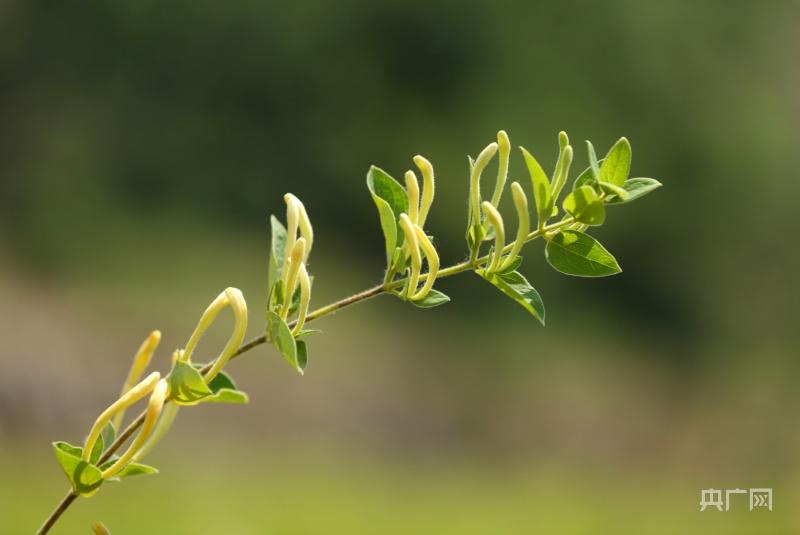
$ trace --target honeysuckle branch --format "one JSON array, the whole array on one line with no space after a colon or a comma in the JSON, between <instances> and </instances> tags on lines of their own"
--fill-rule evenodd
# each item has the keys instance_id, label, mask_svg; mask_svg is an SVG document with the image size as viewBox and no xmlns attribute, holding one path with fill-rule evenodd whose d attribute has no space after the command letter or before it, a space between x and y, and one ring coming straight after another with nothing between
<instances>
[{"instance_id":1,"label":"honeysuckle branch","mask_svg":"<svg viewBox=\"0 0 800 535\"><path fill-rule=\"evenodd\" d=\"M411 169L405 173L405 189L381 169L371 166L366 183L377 207L386 243L387 266L382 283L309 312L312 280L306 267L313 242L313 229L302 201L286 193L286 227L272 216L272 239L268 282L269 294L266 333L242 344L249 316L243 295L236 288L227 288L205 310L184 349L175 350L172 369L163 379L157 371L137 383L161 337L155 330L138 350L119 398L97 418L82 449L65 442L54 442L56 456L73 486L37 532L45 535L79 495L91 496L105 480L115 480L137 473L156 473L155 468L138 463L169 429L180 407L205 402L247 403L248 395L238 390L223 368L228 362L269 341L301 375L309 359L305 337L315 331L302 329L307 323L382 294L390 294L424 308L445 304L450 298L433 287L436 280L472 270L544 323L545 311L540 295L517 269L522 262L520 252L525 244L537 238L547 239L546 256L549 264L566 275L597 277L619 273L622 269L600 243L582 231L605 222L605 204L619 204L640 197L660 186L656 180L645 178L628 179L632 151L626 138L621 138L600 162L587 141L590 166L576 178L571 192L563 200L564 215L559 222L548 224L557 214L559 195L568 178L574 152L565 133L559 133L559 155L552 178L548 178L535 158L520 146L532 181L537 220L532 232L527 196L519 182L512 182L511 189L518 222L515 240L507 245L504 220L498 208L508 176L511 143L503 130L470 164L470 188L467 239L469 258L441 269L439 255L424 226L434 198L434 173L432 164L419 154L412 159L423 177L423 189ZM236 325L220 356L203 365L193 364L191 357L201 338L223 308L231 306ZM499 153L497 178L490 202L482 199L480 187L481 175L495 155ZM147 408L114 437L126 408L149 394ZM494 245L485 256L480 254L485 242L494 238ZM119 458L114 455L133 437L130 447Z\"/></svg>"}]
</instances>

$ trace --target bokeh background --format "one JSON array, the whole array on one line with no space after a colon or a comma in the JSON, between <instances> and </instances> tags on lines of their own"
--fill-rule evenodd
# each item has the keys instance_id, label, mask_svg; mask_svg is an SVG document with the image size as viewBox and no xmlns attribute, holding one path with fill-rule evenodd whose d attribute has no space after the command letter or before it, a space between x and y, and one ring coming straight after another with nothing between
<instances>
[{"instance_id":1,"label":"bokeh background","mask_svg":"<svg viewBox=\"0 0 800 535\"><path fill-rule=\"evenodd\" d=\"M111 488L69 510L54 533L88 533L91 520L104 520L115 533L356 534L455 533L797 533L800 529L800 432L797 221L800 106L800 4L794 1L408 2L72 2L4 0L0 5L0 518L3 533L31 533L67 489L52 453L50 440L80 441L97 413L116 396L134 350L153 327L165 333L155 364L166 371L172 349L183 345L204 306L226 285L238 286L249 300L252 337L263 328L269 213L283 214L282 194L291 190L306 202L318 236L312 262L317 306L371 285L381 279L383 245L376 214L363 180L373 162L400 178L415 153L429 156L438 171L437 199L429 223L446 263L463 259L468 154L476 154L502 128L552 166L558 130L567 130L577 149L577 169L586 165L582 139L591 139L602 153L622 134L634 147L633 175L659 178L666 187L636 203L615 209L597 236L622 262L624 274L601 280L570 279L546 267L540 242L527 246L525 271L549 306L546 329L473 275L441 281L453 303L424 312L385 296L319 322L306 377L297 376L274 351L263 346L230 367L252 404L187 410L151 460L163 473ZM700 488L774 487L774 512L747 510L746 498L734 495L733 512L699 512ZM227 317L200 348L209 357L227 337ZM512 162L512 178L527 180L519 158Z\"/></svg>"}]
</instances>

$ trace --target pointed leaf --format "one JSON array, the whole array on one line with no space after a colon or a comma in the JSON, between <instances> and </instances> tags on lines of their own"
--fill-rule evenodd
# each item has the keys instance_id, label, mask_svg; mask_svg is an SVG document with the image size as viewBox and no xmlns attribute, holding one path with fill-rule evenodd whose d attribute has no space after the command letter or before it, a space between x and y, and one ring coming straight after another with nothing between
<instances>
[{"instance_id":1,"label":"pointed leaf","mask_svg":"<svg viewBox=\"0 0 800 535\"><path fill-rule=\"evenodd\" d=\"M588 140L586 140L587 147L587 151L590 164L589 169L590 169L591 177L595 180L599 179L600 175L600 169L593 144Z\"/></svg>"},{"instance_id":2,"label":"pointed leaf","mask_svg":"<svg viewBox=\"0 0 800 535\"><path fill-rule=\"evenodd\" d=\"M298 365L303 372L307 366L308 356L307 343L302 340L296 340L297 350L297 357Z\"/></svg>"},{"instance_id":3,"label":"pointed leaf","mask_svg":"<svg viewBox=\"0 0 800 535\"><path fill-rule=\"evenodd\" d=\"M564 230L555 235L546 245L546 257L549 264L558 271L568 275L590 277L599 277L612 275L622 271L616 260L600 243L590 236L574 230Z\"/></svg>"},{"instance_id":4,"label":"pointed leaf","mask_svg":"<svg viewBox=\"0 0 800 535\"><path fill-rule=\"evenodd\" d=\"M444 304L450 301L450 298L445 294L432 288L427 295L422 299L414 301L410 301L412 304L420 308L433 308Z\"/></svg>"},{"instance_id":5,"label":"pointed leaf","mask_svg":"<svg viewBox=\"0 0 800 535\"><path fill-rule=\"evenodd\" d=\"M628 194L627 198L623 199L618 196L607 199L606 204L621 204L633 201L655 190L662 186L660 182L654 179L650 178L639 177L626 180L622 187Z\"/></svg>"},{"instance_id":6,"label":"pointed leaf","mask_svg":"<svg viewBox=\"0 0 800 535\"><path fill-rule=\"evenodd\" d=\"M226 388L222 388L213 394L207 397L202 400L203 403L217 403L240 404L245 404L249 402L249 396L244 392L239 390Z\"/></svg>"},{"instance_id":7,"label":"pointed leaf","mask_svg":"<svg viewBox=\"0 0 800 535\"><path fill-rule=\"evenodd\" d=\"M483 270L477 273L483 278L498 288L501 292L510 297L524 308L532 315L543 325L545 324L545 309L543 301L537 290L530 285L523 275L518 272L514 271L507 273L492 273L488 274Z\"/></svg>"},{"instance_id":8,"label":"pointed leaf","mask_svg":"<svg viewBox=\"0 0 800 535\"><path fill-rule=\"evenodd\" d=\"M631 146L626 138L622 136L612 147L606 156L600 169L600 174L599 179L605 182L619 186L622 186L625 181L628 177L631 163L632 153Z\"/></svg>"},{"instance_id":9,"label":"pointed leaf","mask_svg":"<svg viewBox=\"0 0 800 535\"><path fill-rule=\"evenodd\" d=\"M72 445L65 442L60 441L53 443L54 451L56 458L71 484L74 491L79 494L86 496L92 495L100 486L103 482L100 471L97 467L82 460L81 455L81 448Z\"/></svg>"},{"instance_id":10,"label":"pointed leaf","mask_svg":"<svg viewBox=\"0 0 800 535\"><path fill-rule=\"evenodd\" d=\"M290 365L302 374L303 370L298 361L297 344L286 322L279 317L276 313L270 311L268 314L268 336L269 340L284 357Z\"/></svg>"},{"instance_id":11,"label":"pointed leaf","mask_svg":"<svg viewBox=\"0 0 800 535\"><path fill-rule=\"evenodd\" d=\"M177 405L195 405L204 398L212 394L212 391L206 383L200 372L192 365L188 363L180 361L176 361L168 377L171 398Z\"/></svg>"},{"instance_id":12,"label":"pointed leaf","mask_svg":"<svg viewBox=\"0 0 800 535\"><path fill-rule=\"evenodd\" d=\"M608 199L608 196L613 196L615 195L623 199L627 199L629 194L623 187L601 181L596 182L607 196L606 199Z\"/></svg>"},{"instance_id":13,"label":"pointed leaf","mask_svg":"<svg viewBox=\"0 0 800 535\"><path fill-rule=\"evenodd\" d=\"M538 161L524 148L520 147L524 157L531 179L533 189L536 208L539 222L543 224L550 216L552 211L551 204L551 186L547 176Z\"/></svg>"},{"instance_id":14,"label":"pointed leaf","mask_svg":"<svg viewBox=\"0 0 800 535\"><path fill-rule=\"evenodd\" d=\"M114 475L119 479L132 476L158 474L159 470L154 467L136 462L131 462L125 466L122 470Z\"/></svg>"},{"instance_id":15,"label":"pointed leaf","mask_svg":"<svg viewBox=\"0 0 800 535\"><path fill-rule=\"evenodd\" d=\"M563 202L564 209L574 217L576 221L590 225L601 225L605 220L605 209L602 201L592 186L582 186L567 195Z\"/></svg>"},{"instance_id":16,"label":"pointed leaf","mask_svg":"<svg viewBox=\"0 0 800 535\"><path fill-rule=\"evenodd\" d=\"M400 214L408 211L408 200L405 189L393 178L381 169L375 166L371 166L367 174L367 186L378 210L382 230L385 238L386 248L387 265L391 265L394 255L395 247L403 240L398 223Z\"/></svg>"},{"instance_id":17,"label":"pointed leaf","mask_svg":"<svg viewBox=\"0 0 800 535\"><path fill-rule=\"evenodd\" d=\"M285 258L285 247L287 231L283 225L275 216L271 216L270 220L271 224L271 235L270 254L268 284L268 289L271 291L276 281L280 279L284 264Z\"/></svg>"}]
</instances>

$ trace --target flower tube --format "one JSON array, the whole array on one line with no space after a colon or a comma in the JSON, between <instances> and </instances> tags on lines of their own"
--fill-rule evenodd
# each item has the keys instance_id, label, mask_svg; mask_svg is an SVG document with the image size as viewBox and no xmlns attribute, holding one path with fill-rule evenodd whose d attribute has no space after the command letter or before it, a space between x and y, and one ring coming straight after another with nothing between
<instances>
[{"instance_id":1,"label":"flower tube","mask_svg":"<svg viewBox=\"0 0 800 535\"><path fill-rule=\"evenodd\" d=\"M494 229L495 237L495 246L490 263L486 266L486 271L490 273L495 271L499 268L505 244L505 236L504 225L502 217L498 210L488 201L483 201L482 206L483 210L486 217Z\"/></svg>"}]
</instances>

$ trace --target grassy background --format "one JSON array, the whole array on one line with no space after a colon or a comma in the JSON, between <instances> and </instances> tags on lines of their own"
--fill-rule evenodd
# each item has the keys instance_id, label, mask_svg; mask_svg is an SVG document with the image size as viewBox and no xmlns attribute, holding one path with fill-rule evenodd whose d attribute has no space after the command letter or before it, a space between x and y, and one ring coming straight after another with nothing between
<instances>
[{"instance_id":1,"label":"grassy background","mask_svg":"<svg viewBox=\"0 0 800 535\"><path fill-rule=\"evenodd\" d=\"M210 407L184 412L173 433L151 459L163 473L108 490L70 510L57 533L87 533L90 520L103 520L117 533L165 532L294 533L606 533L792 533L800 529L796 512L800 446L796 310L799 259L792 232L796 226L800 73L796 66L800 9L796 2L493 2L297 2L292 4L192 2L83 5L11 0L0 4L0 344L0 474L0 522L2 533L30 533L66 489L48 445L54 439L79 442L95 415L116 395L134 350L151 328L165 333L154 366L166 370L171 350L184 344L200 312L225 285L243 289L251 311L249 336L260 334L266 297L267 216L283 213L282 193L292 191L305 201L318 234L311 265L317 306L369 286L381 279L383 247L377 219L363 180L373 162L399 178L418 152L434 161L438 195L428 225L446 264L464 259L466 154L475 155L502 128L550 167L556 156L556 132L567 129L583 169L583 139L590 138L602 153L622 134L634 147L633 175L657 177L666 187L633 205L615 208L596 236L619 258L625 273L603 280L569 279L546 267L540 242L526 248L524 272L540 291L548 308L547 329L474 276L464 275L439 284L454 300L449 306L422 312L385 296L319 322L324 334L311 339L309 373L298 378L272 350L261 347L230 369L253 402L244 408ZM774 487L775 512L699 512L700 488ZM208 358L225 340L229 318L223 318L199 349ZM520 158L512 161L511 178L527 180Z\"/></svg>"}]
</instances>

